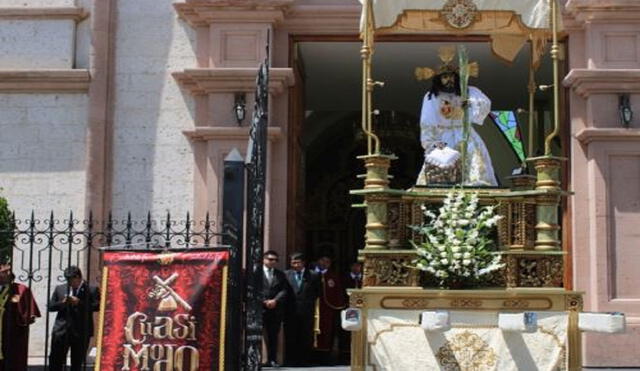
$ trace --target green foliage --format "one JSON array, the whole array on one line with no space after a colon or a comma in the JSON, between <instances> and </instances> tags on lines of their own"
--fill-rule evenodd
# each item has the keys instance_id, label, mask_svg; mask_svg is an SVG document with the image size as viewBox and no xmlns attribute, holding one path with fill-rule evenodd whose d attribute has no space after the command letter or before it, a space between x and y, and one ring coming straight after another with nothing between
<instances>
[{"instance_id":1,"label":"green foliage","mask_svg":"<svg viewBox=\"0 0 640 371\"><path fill-rule=\"evenodd\" d=\"M7 200L3 197L0 196L0 263L5 263L11 256L11 251L13 234L12 232L13 228L13 224L11 212L10 212Z\"/></svg>"}]
</instances>

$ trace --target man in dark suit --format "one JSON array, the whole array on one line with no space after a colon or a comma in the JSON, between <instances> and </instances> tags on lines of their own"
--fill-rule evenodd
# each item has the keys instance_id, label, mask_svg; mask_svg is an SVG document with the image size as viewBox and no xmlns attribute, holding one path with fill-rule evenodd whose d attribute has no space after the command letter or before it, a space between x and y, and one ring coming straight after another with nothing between
<instances>
[{"instance_id":1,"label":"man in dark suit","mask_svg":"<svg viewBox=\"0 0 640 371\"><path fill-rule=\"evenodd\" d=\"M343 284L346 289L358 289L362 288L362 263L356 261L351 264L350 271L345 275Z\"/></svg>"},{"instance_id":2,"label":"man in dark suit","mask_svg":"<svg viewBox=\"0 0 640 371\"><path fill-rule=\"evenodd\" d=\"M314 331L314 317L316 310L316 301L320 294L320 275L304 267L306 262L304 255L300 253L295 253L290 258L290 263L291 269L286 271L286 275L293 292L285 319L286 357L286 364L293 366L304 366L312 356L312 350Z\"/></svg>"},{"instance_id":3,"label":"man in dark suit","mask_svg":"<svg viewBox=\"0 0 640 371\"><path fill-rule=\"evenodd\" d=\"M81 370L86 357L89 341L94 332L93 313L99 310L100 295L97 287L89 285L82 277L80 269L75 266L69 266L63 273L68 283L56 286L49 304L49 312L58 312L52 331L51 351L49 359L51 371L60 371L64 368L68 351L71 349L71 371L77 371Z\"/></svg>"},{"instance_id":4,"label":"man in dark suit","mask_svg":"<svg viewBox=\"0 0 640 371\"><path fill-rule=\"evenodd\" d=\"M313 346L316 351L316 358L321 365L331 365L335 364L337 360L333 351L333 347L335 338L339 332L340 324L340 311L346 307L346 292L343 286L342 277L337 271L333 269L331 256L326 255L321 255L314 270L321 276L321 291L319 309L319 326L320 332L317 336Z\"/></svg>"},{"instance_id":5,"label":"man in dark suit","mask_svg":"<svg viewBox=\"0 0 640 371\"><path fill-rule=\"evenodd\" d=\"M282 322L288 294L290 290L288 282L284 272L274 267L278 260L278 255L274 250L269 250L263 254L263 293L264 297L263 304L263 324L266 335L267 361L265 365L273 367L279 367L277 362L278 344L278 336Z\"/></svg>"}]
</instances>

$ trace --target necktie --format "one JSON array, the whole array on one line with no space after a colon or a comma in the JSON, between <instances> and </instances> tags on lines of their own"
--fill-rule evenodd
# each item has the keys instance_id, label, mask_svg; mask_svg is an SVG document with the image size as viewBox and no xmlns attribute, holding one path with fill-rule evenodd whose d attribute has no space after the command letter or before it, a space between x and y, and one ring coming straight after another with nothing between
<instances>
[{"instance_id":1,"label":"necktie","mask_svg":"<svg viewBox=\"0 0 640 371\"><path fill-rule=\"evenodd\" d=\"M270 268L268 269L267 270L267 279L270 285L272 283L273 277L273 270L274 269Z\"/></svg>"},{"instance_id":2,"label":"necktie","mask_svg":"<svg viewBox=\"0 0 640 371\"><path fill-rule=\"evenodd\" d=\"M302 279L302 272L298 271L297 273L296 271L296 279L298 287L299 288L301 287Z\"/></svg>"}]
</instances>

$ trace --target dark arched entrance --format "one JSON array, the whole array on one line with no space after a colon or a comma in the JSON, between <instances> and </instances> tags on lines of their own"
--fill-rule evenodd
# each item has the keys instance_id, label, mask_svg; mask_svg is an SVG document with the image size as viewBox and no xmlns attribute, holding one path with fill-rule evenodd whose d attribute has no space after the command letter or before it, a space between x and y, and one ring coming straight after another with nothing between
<instances>
[{"instance_id":1,"label":"dark arched entrance","mask_svg":"<svg viewBox=\"0 0 640 371\"><path fill-rule=\"evenodd\" d=\"M348 190L362 188L362 180L357 176L364 173L362 162L356 157L366 152L366 142L360 126L360 112L327 113L316 112L307 117L303 133L305 194L304 214L305 220L305 252L311 260L325 253L333 257L336 270L345 273L351 263L357 259L357 250L363 247L365 218L362 209L351 206L363 201L350 195ZM375 120L376 129L385 145L382 150L396 155L399 159L393 163L391 184L392 188L407 189L413 185L422 161L422 149L419 142L419 128L416 116L389 111L380 113Z\"/></svg>"}]
</instances>

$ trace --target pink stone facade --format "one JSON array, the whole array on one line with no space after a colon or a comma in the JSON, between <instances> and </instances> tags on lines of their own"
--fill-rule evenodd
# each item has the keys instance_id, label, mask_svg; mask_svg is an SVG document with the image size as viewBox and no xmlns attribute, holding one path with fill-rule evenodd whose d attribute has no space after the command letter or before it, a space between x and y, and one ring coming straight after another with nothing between
<instances>
[{"instance_id":1,"label":"pink stone facade","mask_svg":"<svg viewBox=\"0 0 640 371\"><path fill-rule=\"evenodd\" d=\"M257 66L265 57L265 43L270 37L272 66L268 166L266 249L275 249L283 255L295 249L295 214L293 190L288 189L300 153L296 139L294 104L300 83L290 62L293 42L300 39L326 41L357 37L360 11L357 0L222 0L173 2L169 0L119 0L81 1L79 6L42 0L29 11L0 8L0 19L60 19L75 28L79 40L73 67L67 54L63 70L57 64L41 71L41 65L25 68L1 64L3 80L0 84L2 94L79 94L86 98L86 127L81 178L85 188L68 199L84 198L83 208L102 216L111 209L121 212L132 205L150 209L158 216L170 209L178 214L187 210L200 219L209 211L219 222L221 207L223 160L234 147L245 153ZM589 311L619 311L627 314L628 330L623 336L584 335L584 366L640 367L640 147L640 0L567 0L563 12L568 48L569 72L563 81L568 93L570 134L570 188L574 191L565 225L571 240L574 290L585 291L585 308ZM139 156L155 158L146 168L126 167L130 150L143 151L148 147L137 147L132 135L139 135L148 143L149 153L143 152ZM618 113L618 95L629 92L636 117L629 128L622 128ZM238 126L231 109L237 93L245 93L248 111L243 126ZM27 210L34 206L17 194L13 206ZM132 173L154 178L149 182L125 182ZM173 27L159 38L154 28L164 22ZM151 130L135 123L154 121L166 123ZM150 40L135 44L135 34L147 34ZM23 177L14 177L10 187L20 188ZM153 193L147 201L139 198Z\"/></svg>"},{"instance_id":2,"label":"pink stone facade","mask_svg":"<svg viewBox=\"0 0 640 371\"><path fill-rule=\"evenodd\" d=\"M619 311L627 314L627 333L619 336L585 334L583 362L585 366L640 366L640 271L637 266L640 261L640 235L637 230L640 223L640 122L637 117L628 129L623 129L617 111L619 94L630 93L633 111L640 111L640 2L627 0L613 1L571 0L566 3L565 24L568 29L570 70L563 84L570 89L570 114L571 144L570 154L571 180L570 188L575 192L571 208L574 288L585 292L585 311Z\"/></svg>"}]
</instances>

